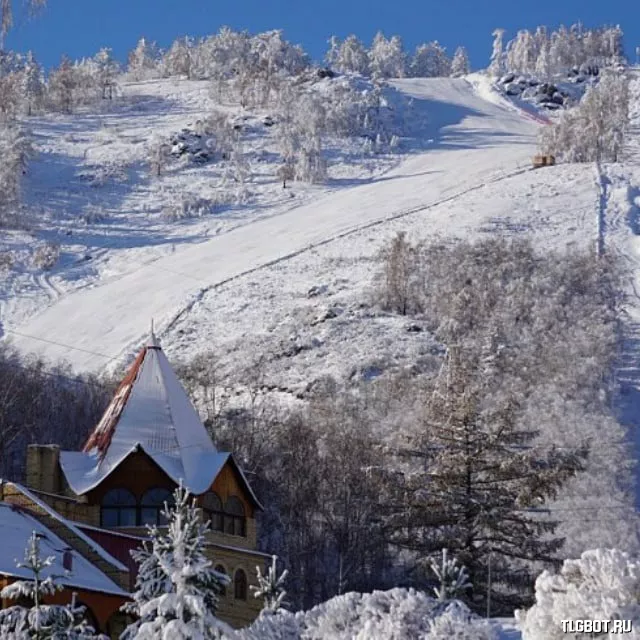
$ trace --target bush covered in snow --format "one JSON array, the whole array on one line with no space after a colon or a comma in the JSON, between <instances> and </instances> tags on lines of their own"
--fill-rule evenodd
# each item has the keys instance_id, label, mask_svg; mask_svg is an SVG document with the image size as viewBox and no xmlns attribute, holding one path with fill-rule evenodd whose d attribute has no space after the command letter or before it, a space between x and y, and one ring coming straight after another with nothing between
<instances>
[{"instance_id":1,"label":"bush covered in snow","mask_svg":"<svg viewBox=\"0 0 640 640\"><path fill-rule=\"evenodd\" d=\"M395 640L447 640L454 638L461 640L497 640L496 633L490 624L469 611L465 605L456 601L440 602L414 589L395 588L389 591L376 591L370 594L350 593L333 598L305 612L296 613L284 612L262 615L250 626L230 636L228 640L310 640L314 639L331 640L370 640L374 639Z\"/></svg>"},{"instance_id":2,"label":"bush covered in snow","mask_svg":"<svg viewBox=\"0 0 640 640\"><path fill-rule=\"evenodd\" d=\"M640 624L640 561L617 549L596 549L583 552L579 559L565 561L559 573L543 572L535 582L535 604L529 610L515 612L521 628L523 640L559 640L567 637L560 623L564 620L632 620L634 632L623 637L638 638L640 634L637 628ZM620 638L619 633L598 634L599 638ZM586 634L580 637L590 637Z\"/></svg>"},{"instance_id":3,"label":"bush covered in snow","mask_svg":"<svg viewBox=\"0 0 640 640\"><path fill-rule=\"evenodd\" d=\"M629 98L628 79L625 75L610 72L604 74L597 85L589 88L579 105L574 109L563 113L557 124L542 129L540 137L541 150L570 162L610 161L615 163L620 159L629 122Z\"/></svg>"}]
</instances>

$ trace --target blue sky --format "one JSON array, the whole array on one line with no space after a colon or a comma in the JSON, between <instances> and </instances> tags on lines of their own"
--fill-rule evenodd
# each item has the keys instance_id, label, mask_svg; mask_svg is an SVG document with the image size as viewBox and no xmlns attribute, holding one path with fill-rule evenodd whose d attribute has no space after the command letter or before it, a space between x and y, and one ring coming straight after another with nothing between
<instances>
[{"instance_id":1,"label":"blue sky","mask_svg":"<svg viewBox=\"0 0 640 640\"><path fill-rule=\"evenodd\" d=\"M629 0L609 0L603 3L591 0L445 0L438 1L324 0L320 3L307 0L228 0L221 2L204 0L49 0L49 5L37 18L29 19L18 9L15 28L7 39L7 47L24 51L31 49L47 67L57 63L63 53L75 58L93 55L101 46L111 46L117 58L124 61L128 52L142 35L166 48L176 37L184 35L202 36L216 32L223 25L252 32L282 28L289 40L301 44L317 60L323 56L329 36L333 34L343 37L352 32L368 43L379 28L387 35L400 34L408 49L423 41L437 40L451 52L461 43L468 48L474 68L486 66L491 47L491 32L496 26L505 27L511 35L519 28L533 28L540 24L555 26L580 20L587 26L618 23L623 27L627 52L635 59L635 49L640 43L640 3ZM18 7L22 0L13 0Z\"/></svg>"}]
</instances>

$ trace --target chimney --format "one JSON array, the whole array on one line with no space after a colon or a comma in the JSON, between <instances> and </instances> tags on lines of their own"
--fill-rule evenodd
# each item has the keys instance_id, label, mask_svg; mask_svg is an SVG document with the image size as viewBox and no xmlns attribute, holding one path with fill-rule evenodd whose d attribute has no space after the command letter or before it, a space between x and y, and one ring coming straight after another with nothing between
<instances>
[{"instance_id":1,"label":"chimney","mask_svg":"<svg viewBox=\"0 0 640 640\"><path fill-rule=\"evenodd\" d=\"M55 494L59 494L60 490L60 468L59 464L60 448L58 445L43 445L33 444L28 446L27 451L26 483L29 488L47 493Z\"/></svg>"},{"instance_id":2,"label":"chimney","mask_svg":"<svg viewBox=\"0 0 640 640\"><path fill-rule=\"evenodd\" d=\"M65 549L63 553L62 564L65 571L72 572L73 566L73 555L71 549Z\"/></svg>"}]
</instances>

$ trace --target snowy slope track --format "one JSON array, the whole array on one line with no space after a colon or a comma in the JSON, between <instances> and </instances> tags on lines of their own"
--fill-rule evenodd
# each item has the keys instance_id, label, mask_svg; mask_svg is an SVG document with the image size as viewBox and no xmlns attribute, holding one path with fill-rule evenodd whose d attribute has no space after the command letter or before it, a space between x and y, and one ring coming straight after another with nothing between
<instances>
[{"instance_id":1,"label":"snowy slope track","mask_svg":"<svg viewBox=\"0 0 640 640\"><path fill-rule=\"evenodd\" d=\"M525 170L534 151L537 125L502 104L485 100L465 79L403 79L394 83L398 89L419 100L429 115L433 135L428 152L411 157L373 182L333 191L320 199L267 218L262 218L139 267L117 278L64 295L39 314L16 326L6 326L7 334L16 331L11 340L22 352L34 351L49 359L66 358L76 370L96 370L108 363L86 352L95 351L116 360L140 341L147 331L152 316L158 326L166 327L185 315L197 299L213 287L254 270L273 264L361 229L449 201L492 182Z\"/></svg>"}]
</instances>

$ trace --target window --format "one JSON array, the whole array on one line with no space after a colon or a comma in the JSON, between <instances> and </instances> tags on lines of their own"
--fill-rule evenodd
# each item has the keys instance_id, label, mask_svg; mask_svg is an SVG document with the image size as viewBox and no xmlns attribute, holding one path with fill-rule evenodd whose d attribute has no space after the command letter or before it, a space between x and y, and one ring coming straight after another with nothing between
<instances>
[{"instance_id":1,"label":"window","mask_svg":"<svg viewBox=\"0 0 640 640\"><path fill-rule=\"evenodd\" d=\"M230 496L225 503L224 514L224 532L231 535L242 536L246 536L245 515L243 504L239 498L235 496Z\"/></svg>"},{"instance_id":2,"label":"window","mask_svg":"<svg viewBox=\"0 0 640 640\"><path fill-rule=\"evenodd\" d=\"M219 564L215 566L215 571L216 571L225 575L227 575L227 572L224 566L220 564ZM221 596L223 597L227 595L227 590L225 586L224 585L221 589Z\"/></svg>"},{"instance_id":3,"label":"window","mask_svg":"<svg viewBox=\"0 0 640 640\"><path fill-rule=\"evenodd\" d=\"M213 531L223 531L223 512L221 499L219 497L215 492L208 492L203 495L201 504L205 514L205 518L209 520Z\"/></svg>"},{"instance_id":4,"label":"window","mask_svg":"<svg viewBox=\"0 0 640 640\"><path fill-rule=\"evenodd\" d=\"M247 600L247 578L246 574L242 569L238 569L235 573L234 582L234 593L235 599L243 600Z\"/></svg>"},{"instance_id":5,"label":"window","mask_svg":"<svg viewBox=\"0 0 640 640\"><path fill-rule=\"evenodd\" d=\"M125 489L120 488L108 491L104 496L102 500L101 511L101 526L106 527L115 527L136 526L137 522L137 508L135 496L129 491Z\"/></svg>"},{"instance_id":6,"label":"window","mask_svg":"<svg viewBox=\"0 0 640 640\"><path fill-rule=\"evenodd\" d=\"M143 495L141 503L140 520L140 525L162 525L166 524L166 518L161 514L164 509L165 502L169 504L173 504L173 496L169 490L161 488L155 488L148 491Z\"/></svg>"}]
</instances>

